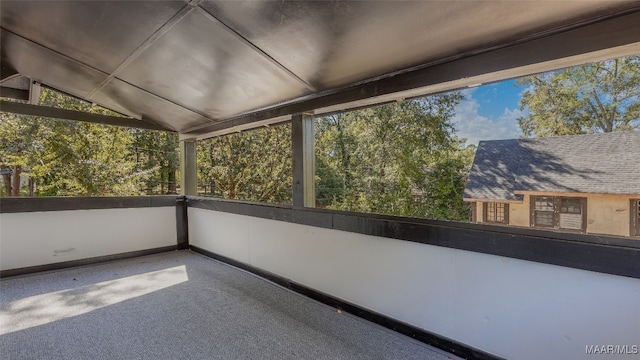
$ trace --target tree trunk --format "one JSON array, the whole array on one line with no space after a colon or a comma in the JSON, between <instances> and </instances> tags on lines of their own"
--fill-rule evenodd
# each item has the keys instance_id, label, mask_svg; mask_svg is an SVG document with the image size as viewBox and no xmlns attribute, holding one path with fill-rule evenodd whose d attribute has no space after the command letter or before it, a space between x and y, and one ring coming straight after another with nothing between
<instances>
[{"instance_id":1,"label":"tree trunk","mask_svg":"<svg viewBox=\"0 0 640 360\"><path fill-rule=\"evenodd\" d=\"M20 175L22 171L21 166L17 164L14 168L13 177L12 192L12 196L17 197L21 196L20 195Z\"/></svg>"},{"instance_id":2,"label":"tree trunk","mask_svg":"<svg viewBox=\"0 0 640 360\"><path fill-rule=\"evenodd\" d=\"M167 187L168 191L167 190L168 194L177 194L176 181L176 177L175 175L176 171L173 167L173 163L172 165L170 161L169 165L167 181L168 181Z\"/></svg>"},{"instance_id":3,"label":"tree trunk","mask_svg":"<svg viewBox=\"0 0 640 360\"><path fill-rule=\"evenodd\" d=\"M234 182L230 182L229 185L229 198L232 199L236 199L236 190L237 184Z\"/></svg>"},{"instance_id":4,"label":"tree trunk","mask_svg":"<svg viewBox=\"0 0 640 360\"><path fill-rule=\"evenodd\" d=\"M167 176L166 168L162 165L161 164L160 171L160 193L158 194L166 194L164 185L168 180L167 181L168 174Z\"/></svg>"},{"instance_id":5,"label":"tree trunk","mask_svg":"<svg viewBox=\"0 0 640 360\"><path fill-rule=\"evenodd\" d=\"M209 153L210 169L207 176L209 177L210 185L211 189L210 190L210 195L214 195L215 184L215 180L213 176L212 177L213 171L213 169L215 165L214 148L213 141L209 141Z\"/></svg>"},{"instance_id":6,"label":"tree trunk","mask_svg":"<svg viewBox=\"0 0 640 360\"><path fill-rule=\"evenodd\" d=\"M35 184L35 179L33 177L29 177L29 196L32 197L34 196Z\"/></svg>"},{"instance_id":7,"label":"tree trunk","mask_svg":"<svg viewBox=\"0 0 640 360\"><path fill-rule=\"evenodd\" d=\"M11 197L12 195L12 189L11 174L5 174L1 175L3 176L5 191L7 197Z\"/></svg>"},{"instance_id":8,"label":"tree trunk","mask_svg":"<svg viewBox=\"0 0 640 360\"><path fill-rule=\"evenodd\" d=\"M336 121L336 126L338 133L338 144L340 151L340 156L342 168L344 174L343 187L343 191L350 189L352 185L352 177L351 172L349 168L350 164L350 153L346 151L345 138L344 130L342 126L342 120L338 118Z\"/></svg>"}]
</instances>

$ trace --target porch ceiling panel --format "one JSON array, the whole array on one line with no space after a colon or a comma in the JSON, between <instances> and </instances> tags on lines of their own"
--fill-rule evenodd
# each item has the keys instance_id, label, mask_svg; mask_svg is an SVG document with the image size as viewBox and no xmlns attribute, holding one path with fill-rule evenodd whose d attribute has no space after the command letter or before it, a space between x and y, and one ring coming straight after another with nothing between
<instances>
[{"instance_id":1,"label":"porch ceiling panel","mask_svg":"<svg viewBox=\"0 0 640 360\"><path fill-rule=\"evenodd\" d=\"M178 132L185 129L205 123L212 123L212 121L205 117L162 98L117 79L113 79L98 93L94 96L93 101L113 110L124 114L128 114L137 119L143 120L159 124L169 130Z\"/></svg>"},{"instance_id":2,"label":"porch ceiling panel","mask_svg":"<svg viewBox=\"0 0 640 360\"><path fill-rule=\"evenodd\" d=\"M163 36L119 73L118 77L127 82L201 113L214 119L219 119L253 109L280 102L306 94L310 92L307 86L259 52L248 43L203 11L192 11Z\"/></svg>"},{"instance_id":3,"label":"porch ceiling panel","mask_svg":"<svg viewBox=\"0 0 640 360\"><path fill-rule=\"evenodd\" d=\"M564 25L569 18L573 22L587 19L595 13L616 7L616 1L457 1L343 1L339 0L317 1L266 1L242 0L238 1L204 1L201 6L292 71L319 90L326 90L450 57L515 41L534 33Z\"/></svg>"},{"instance_id":4,"label":"porch ceiling panel","mask_svg":"<svg viewBox=\"0 0 640 360\"><path fill-rule=\"evenodd\" d=\"M104 72L111 73L148 38L179 11L186 4L182 1L25 1L7 1L2 0L1 27L5 29Z\"/></svg>"},{"instance_id":5,"label":"porch ceiling panel","mask_svg":"<svg viewBox=\"0 0 640 360\"><path fill-rule=\"evenodd\" d=\"M75 96L86 99L93 89L100 85L108 75L84 64L15 34L2 29L0 33L1 49L2 56L17 61L10 61L11 66L19 73L33 80L52 86ZM15 59L15 54L19 54L19 58ZM58 84L64 86L56 86Z\"/></svg>"},{"instance_id":6,"label":"porch ceiling panel","mask_svg":"<svg viewBox=\"0 0 640 360\"><path fill-rule=\"evenodd\" d=\"M27 77L17 74L17 76L13 76L1 82L1 86L5 87L22 90L26 90L28 91L30 87L30 81Z\"/></svg>"},{"instance_id":7,"label":"porch ceiling panel","mask_svg":"<svg viewBox=\"0 0 640 360\"><path fill-rule=\"evenodd\" d=\"M282 116L287 110L306 111L357 101L368 103L381 102L378 81L407 76L417 69L438 71L438 64L450 64L472 59L476 55L527 43L533 39L552 37L571 29L602 20L614 19L621 14L640 11L640 2L615 0L565 1L457 1L278 1L262 0L240 1L209 0L173 1L25 1L1 0L0 7L2 66L43 84L134 117L158 124L174 131L193 133L217 123L226 128L242 117L244 122L267 120L269 115ZM509 67L506 60L500 69L477 70L490 75ZM426 85L411 80L412 95ZM562 48L541 49L561 58ZM640 43L639 37L628 36L624 45ZM465 75L448 74L448 81L461 80ZM635 26L621 20L629 33ZM401 90L388 96L405 97ZM489 81L500 80L502 75L494 75ZM353 95L349 98L341 95L346 92Z\"/></svg>"}]
</instances>

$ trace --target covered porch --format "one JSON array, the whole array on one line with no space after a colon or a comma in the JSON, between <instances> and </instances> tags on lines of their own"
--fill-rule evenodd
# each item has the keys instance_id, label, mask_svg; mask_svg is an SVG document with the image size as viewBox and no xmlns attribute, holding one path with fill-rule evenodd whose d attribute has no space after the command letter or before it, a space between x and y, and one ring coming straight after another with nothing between
<instances>
[{"instance_id":1,"label":"covered porch","mask_svg":"<svg viewBox=\"0 0 640 360\"><path fill-rule=\"evenodd\" d=\"M640 243L630 239L318 209L314 208L313 118L320 115L432 94L603 59L640 53L640 5L631 1L559 2L512 1L391 2L273 2L179 1L155 2L1 2L2 96L27 102L1 100L1 111L179 132L181 139L181 196L66 198L0 198L0 357L11 359L56 358L335 358L506 359L583 358L591 345L628 346L616 354L594 354L594 358L628 357L637 348L640 329ZM292 122L293 205L285 206L196 197L196 141L285 122ZM33 100L43 85L119 112L123 118L38 106Z\"/></svg>"}]
</instances>

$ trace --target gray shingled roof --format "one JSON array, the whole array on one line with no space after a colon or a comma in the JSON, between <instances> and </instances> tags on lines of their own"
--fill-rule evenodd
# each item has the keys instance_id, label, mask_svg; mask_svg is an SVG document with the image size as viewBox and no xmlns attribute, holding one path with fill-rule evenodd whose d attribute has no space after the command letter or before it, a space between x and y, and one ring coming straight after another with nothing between
<instances>
[{"instance_id":1,"label":"gray shingled roof","mask_svg":"<svg viewBox=\"0 0 640 360\"><path fill-rule=\"evenodd\" d=\"M488 199L519 200L523 197L514 194L514 190L561 192L605 193L618 194L640 194L640 131L525 139L519 139L488 141L480 141L464 194L464 198Z\"/></svg>"}]
</instances>

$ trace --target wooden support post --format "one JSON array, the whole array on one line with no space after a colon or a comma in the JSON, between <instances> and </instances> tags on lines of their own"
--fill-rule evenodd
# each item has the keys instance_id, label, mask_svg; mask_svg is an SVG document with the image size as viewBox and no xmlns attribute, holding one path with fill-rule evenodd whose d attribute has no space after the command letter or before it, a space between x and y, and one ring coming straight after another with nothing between
<instances>
[{"instance_id":1,"label":"wooden support post","mask_svg":"<svg viewBox=\"0 0 640 360\"><path fill-rule=\"evenodd\" d=\"M292 166L293 170L293 207L315 207L315 149L314 116L311 114L296 114L292 116L292 152L293 162Z\"/></svg>"},{"instance_id":2,"label":"wooden support post","mask_svg":"<svg viewBox=\"0 0 640 360\"><path fill-rule=\"evenodd\" d=\"M181 187L180 191L182 195L197 195L197 175L196 152L196 148L197 142L195 138L184 138L180 137L180 181Z\"/></svg>"}]
</instances>

